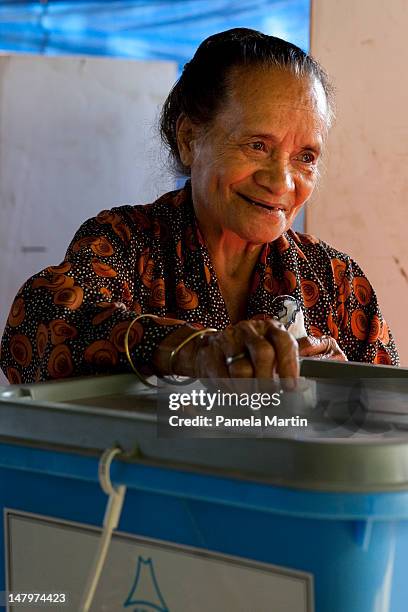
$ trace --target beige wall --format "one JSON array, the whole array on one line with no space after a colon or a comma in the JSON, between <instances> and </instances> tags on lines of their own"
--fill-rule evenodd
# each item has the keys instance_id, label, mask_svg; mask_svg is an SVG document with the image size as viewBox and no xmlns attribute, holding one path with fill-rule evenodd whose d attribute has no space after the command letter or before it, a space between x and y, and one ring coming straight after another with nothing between
<instances>
[{"instance_id":1,"label":"beige wall","mask_svg":"<svg viewBox=\"0 0 408 612\"><path fill-rule=\"evenodd\" d=\"M408 0L312 0L311 52L319 59L334 79L338 94L338 120L329 139L329 148L320 188L306 212L306 226L307 230L353 256L367 274L377 293L383 312L395 335L403 364L408 366L408 243L407 238L408 216L408 54L406 42L406 32L408 24Z\"/></svg>"}]
</instances>

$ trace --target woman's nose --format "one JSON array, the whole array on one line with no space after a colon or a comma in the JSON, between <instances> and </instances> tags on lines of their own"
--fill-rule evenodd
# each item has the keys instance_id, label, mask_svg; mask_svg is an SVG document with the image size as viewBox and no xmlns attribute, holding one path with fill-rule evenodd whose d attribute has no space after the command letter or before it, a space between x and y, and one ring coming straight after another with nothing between
<instances>
[{"instance_id":1,"label":"woman's nose","mask_svg":"<svg viewBox=\"0 0 408 612\"><path fill-rule=\"evenodd\" d=\"M286 163L282 160L270 160L267 165L264 166L256 171L254 177L257 184L266 189L271 193L279 197L293 190L294 188L294 182L293 177Z\"/></svg>"}]
</instances>

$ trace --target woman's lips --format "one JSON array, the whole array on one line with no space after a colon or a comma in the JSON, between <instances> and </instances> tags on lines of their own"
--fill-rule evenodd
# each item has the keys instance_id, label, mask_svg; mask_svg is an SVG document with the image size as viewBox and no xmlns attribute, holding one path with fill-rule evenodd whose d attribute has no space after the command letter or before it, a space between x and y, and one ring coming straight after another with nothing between
<instances>
[{"instance_id":1,"label":"woman's lips","mask_svg":"<svg viewBox=\"0 0 408 612\"><path fill-rule=\"evenodd\" d=\"M252 205L255 205L265 209L271 212L274 211L280 211L284 212L284 207L278 204L267 203L263 201L260 201L256 199L250 198L240 193L237 194L248 203Z\"/></svg>"}]
</instances>

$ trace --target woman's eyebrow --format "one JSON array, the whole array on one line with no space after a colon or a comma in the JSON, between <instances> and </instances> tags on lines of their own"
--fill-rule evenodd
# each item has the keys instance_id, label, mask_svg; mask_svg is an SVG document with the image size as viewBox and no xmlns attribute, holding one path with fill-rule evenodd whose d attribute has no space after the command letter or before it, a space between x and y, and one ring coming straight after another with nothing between
<instances>
[{"instance_id":1,"label":"woman's eyebrow","mask_svg":"<svg viewBox=\"0 0 408 612\"><path fill-rule=\"evenodd\" d=\"M274 135L270 133L258 133L248 132L243 134L243 137L253 138L257 138L270 141L271 142L278 142L278 138ZM306 149L312 151L317 154L320 154L322 149L321 145L318 143L306 144L301 146L302 149Z\"/></svg>"},{"instance_id":2,"label":"woman's eyebrow","mask_svg":"<svg viewBox=\"0 0 408 612\"><path fill-rule=\"evenodd\" d=\"M278 138L274 135L270 133L262 133L247 132L243 133L244 138L245 137L260 138L267 140L274 141L278 141Z\"/></svg>"},{"instance_id":3,"label":"woman's eyebrow","mask_svg":"<svg viewBox=\"0 0 408 612\"><path fill-rule=\"evenodd\" d=\"M303 146L302 149L309 150L317 154L320 154L322 150L322 147L318 144L307 144Z\"/></svg>"}]
</instances>

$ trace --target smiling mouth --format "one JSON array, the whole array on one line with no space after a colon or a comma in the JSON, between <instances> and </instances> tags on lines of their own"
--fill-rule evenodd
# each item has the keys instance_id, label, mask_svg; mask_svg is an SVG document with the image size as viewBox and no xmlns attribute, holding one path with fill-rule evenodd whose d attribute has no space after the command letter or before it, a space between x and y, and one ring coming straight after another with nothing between
<instances>
[{"instance_id":1,"label":"smiling mouth","mask_svg":"<svg viewBox=\"0 0 408 612\"><path fill-rule=\"evenodd\" d=\"M265 209L270 212L279 211L284 211L284 208L279 206L269 205L260 202L247 197L242 194L237 194L248 203L254 206L257 206L262 208Z\"/></svg>"}]
</instances>

